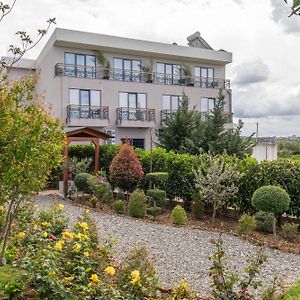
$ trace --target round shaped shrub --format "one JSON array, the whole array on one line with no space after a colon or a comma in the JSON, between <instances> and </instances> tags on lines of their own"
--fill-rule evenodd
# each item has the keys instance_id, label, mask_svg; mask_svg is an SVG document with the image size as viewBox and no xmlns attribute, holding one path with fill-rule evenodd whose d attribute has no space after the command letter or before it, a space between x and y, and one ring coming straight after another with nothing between
<instances>
[{"instance_id":1,"label":"round shaped shrub","mask_svg":"<svg viewBox=\"0 0 300 300\"><path fill-rule=\"evenodd\" d=\"M148 190L147 191L147 195L152 198L157 206L161 206L165 205L166 201L166 192L162 190L158 189L150 189Z\"/></svg>"},{"instance_id":2,"label":"round shaped shrub","mask_svg":"<svg viewBox=\"0 0 300 300\"><path fill-rule=\"evenodd\" d=\"M172 210L172 220L173 224L184 225L187 223L187 216L185 210L182 206L178 205Z\"/></svg>"},{"instance_id":3,"label":"round shaped shrub","mask_svg":"<svg viewBox=\"0 0 300 300\"><path fill-rule=\"evenodd\" d=\"M118 214L124 214L125 210L125 205L123 200L116 200L113 205L114 211Z\"/></svg>"},{"instance_id":4,"label":"round shaped shrub","mask_svg":"<svg viewBox=\"0 0 300 300\"><path fill-rule=\"evenodd\" d=\"M88 179L91 175L87 173L80 173L76 175L74 179L74 183L76 187L79 191L85 192L89 192L89 190Z\"/></svg>"},{"instance_id":5,"label":"round shaped shrub","mask_svg":"<svg viewBox=\"0 0 300 300\"><path fill-rule=\"evenodd\" d=\"M256 225L256 229L259 231L267 233L272 233L273 231L273 213L263 212L264 211L260 211L255 214Z\"/></svg>"},{"instance_id":6,"label":"round shaped shrub","mask_svg":"<svg viewBox=\"0 0 300 300\"><path fill-rule=\"evenodd\" d=\"M146 206L147 198L143 190L137 189L130 195L128 206L128 214L133 217L142 218L144 218L146 213Z\"/></svg>"},{"instance_id":7,"label":"round shaped shrub","mask_svg":"<svg viewBox=\"0 0 300 300\"><path fill-rule=\"evenodd\" d=\"M241 234L246 234L252 232L256 227L256 220L254 216L250 216L250 215L245 214L241 216L238 222L237 229L238 233Z\"/></svg>"},{"instance_id":8,"label":"round shaped shrub","mask_svg":"<svg viewBox=\"0 0 300 300\"><path fill-rule=\"evenodd\" d=\"M150 183L156 184L164 182L168 180L169 174L165 172L155 172L151 173L147 173L145 176L145 180L148 182L152 182Z\"/></svg>"},{"instance_id":9,"label":"round shaped shrub","mask_svg":"<svg viewBox=\"0 0 300 300\"><path fill-rule=\"evenodd\" d=\"M161 207L153 206L155 207L150 207L146 209L147 214L155 217L161 214L162 210L162 208Z\"/></svg>"},{"instance_id":10,"label":"round shaped shrub","mask_svg":"<svg viewBox=\"0 0 300 300\"><path fill-rule=\"evenodd\" d=\"M299 224L293 223L285 223L282 227L282 232L284 236L285 239L289 240L293 240L297 235Z\"/></svg>"},{"instance_id":11,"label":"round shaped shrub","mask_svg":"<svg viewBox=\"0 0 300 300\"><path fill-rule=\"evenodd\" d=\"M259 210L267 212L270 212L276 215L276 214L280 214L285 211L288 210L290 202L290 198L286 191L280 187L276 186L269 185L267 186L263 186L256 190L253 195L252 198L252 202L253 206Z\"/></svg>"}]
</instances>

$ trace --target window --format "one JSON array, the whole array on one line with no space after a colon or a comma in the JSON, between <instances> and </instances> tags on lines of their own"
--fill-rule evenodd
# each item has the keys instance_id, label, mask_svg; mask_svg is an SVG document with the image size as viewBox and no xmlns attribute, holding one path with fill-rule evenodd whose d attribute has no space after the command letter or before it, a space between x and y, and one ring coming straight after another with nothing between
<instances>
[{"instance_id":1,"label":"window","mask_svg":"<svg viewBox=\"0 0 300 300\"><path fill-rule=\"evenodd\" d=\"M79 54L66 52L65 55L65 65L66 63L65 72L66 76L72 77L89 78L96 78L96 57L93 55Z\"/></svg>"},{"instance_id":2,"label":"window","mask_svg":"<svg viewBox=\"0 0 300 300\"><path fill-rule=\"evenodd\" d=\"M213 87L214 74L214 70L213 68L199 67L195 67L195 84L201 87L205 87L208 88Z\"/></svg>"},{"instance_id":3,"label":"window","mask_svg":"<svg viewBox=\"0 0 300 300\"><path fill-rule=\"evenodd\" d=\"M135 138L122 138L121 140L124 145L124 143L128 143L132 146L136 148L139 148L144 149L145 147L145 139Z\"/></svg>"},{"instance_id":4,"label":"window","mask_svg":"<svg viewBox=\"0 0 300 300\"><path fill-rule=\"evenodd\" d=\"M180 74L181 66L176 64L158 63L156 65L157 79L157 83L164 84L171 84L171 85L175 84L179 84L180 80Z\"/></svg>"},{"instance_id":5,"label":"window","mask_svg":"<svg viewBox=\"0 0 300 300\"><path fill-rule=\"evenodd\" d=\"M140 75L141 67L141 62L140 60L136 60L119 58L115 58L114 61L114 79L116 80L129 81L134 81L138 82L141 81Z\"/></svg>"},{"instance_id":6,"label":"window","mask_svg":"<svg viewBox=\"0 0 300 300\"><path fill-rule=\"evenodd\" d=\"M119 107L130 108L147 108L147 98L145 93L132 93L120 92L119 95Z\"/></svg>"},{"instance_id":7,"label":"window","mask_svg":"<svg viewBox=\"0 0 300 300\"><path fill-rule=\"evenodd\" d=\"M97 90L87 90L71 88L69 90L69 103L70 105L89 106L100 106L101 104L101 91Z\"/></svg>"},{"instance_id":8,"label":"window","mask_svg":"<svg viewBox=\"0 0 300 300\"><path fill-rule=\"evenodd\" d=\"M201 98L201 104L200 108L201 112L205 112L207 113L211 111L211 110L215 108L215 103L216 99L214 98L209 98L203 97L205 98Z\"/></svg>"},{"instance_id":9,"label":"window","mask_svg":"<svg viewBox=\"0 0 300 300\"><path fill-rule=\"evenodd\" d=\"M180 104L181 98L182 100L182 96L174 95L163 95L163 110L177 110Z\"/></svg>"}]
</instances>

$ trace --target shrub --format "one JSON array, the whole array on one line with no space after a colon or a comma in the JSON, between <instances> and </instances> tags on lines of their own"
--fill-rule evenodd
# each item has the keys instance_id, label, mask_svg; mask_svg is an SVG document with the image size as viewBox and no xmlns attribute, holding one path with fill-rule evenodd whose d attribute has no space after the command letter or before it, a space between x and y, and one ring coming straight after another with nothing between
<instances>
[{"instance_id":1,"label":"shrub","mask_svg":"<svg viewBox=\"0 0 300 300\"><path fill-rule=\"evenodd\" d=\"M154 184L154 186L159 185L159 184L164 182L168 180L169 176L169 174L165 172L155 172L151 173L147 173L145 176L145 180L150 183Z\"/></svg>"},{"instance_id":2,"label":"shrub","mask_svg":"<svg viewBox=\"0 0 300 300\"><path fill-rule=\"evenodd\" d=\"M93 158L85 158L79 159L76 157L71 157L69 161L69 168L72 173L76 176L77 174L84 173L90 171L90 167L93 160L91 159Z\"/></svg>"},{"instance_id":3,"label":"shrub","mask_svg":"<svg viewBox=\"0 0 300 300\"><path fill-rule=\"evenodd\" d=\"M252 200L253 206L262 211L273 213L273 229L274 239L276 243L276 221L275 216L282 213L287 210L288 210L290 202L290 198L286 191L278 186L274 186L271 185L267 186L263 186L256 190L252 196Z\"/></svg>"},{"instance_id":4,"label":"shrub","mask_svg":"<svg viewBox=\"0 0 300 300\"><path fill-rule=\"evenodd\" d=\"M194 193L191 205L192 212L193 216L197 219L200 219L204 217L205 213L205 205L201 197L198 193Z\"/></svg>"},{"instance_id":5,"label":"shrub","mask_svg":"<svg viewBox=\"0 0 300 300\"><path fill-rule=\"evenodd\" d=\"M86 192L86 193L90 192L88 184L88 180L91 175L87 173L80 173L76 175L74 179L74 183L76 187L79 191Z\"/></svg>"},{"instance_id":6,"label":"shrub","mask_svg":"<svg viewBox=\"0 0 300 300\"><path fill-rule=\"evenodd\" d=\"M246 234L252 232L256 227L256 220L254 216L250 216L250 215L245 214L241 216L238 222L237 229L238 233L241 234Z\"/></svg>"},{"instance_id":7,"label":"shrub","mask_svg":"<svg viewBox=\"0 0 300 300\"><path fill-rule=\"evenodd\" d=\"M144 218L146 213L146 206L147 198L143 190L137 189L130 195L128 206L128 214L133 217Z\"/></svg>"},{"instance_id":8,"label":"shrub","mask_svg":"<svg viewBox=\"0 0 300 300\"><path fill-rule=\"evenodd\" d=\"M116 200L113 205L114 211L118 214L124 214L125 210L125 205L123 200Z\"/></svg>"},{"instance_id":9,"label":"shrub","mask_svg":"<svg viewBox=\"0 0 300 300\"><path fill-rule=\"evenodd\" d=\"M298 230L299 224L293 223L285 223L282 227L282 232L285 238L289 240L296 238Z\"/></svg>"},{"instance_id":10,"label":"shrub","mask_svg":"<svg viewBox=\"0 0 300 300\"><path fill-rule=\"evenodd\" d=\"M97 202L109 204L112 202L113 198L113 191L112 193L111 187L105 176L92 176L88 177L87 182L89 189L97 199Z\"/></svg>"},{"instance_id":11,"label":"shrub","mask_svg":"<svg viewBox=\"0 0 300 300\"><path fill-rule=\"evenodd\" d=\"M143 178L144 173L141 164L132 147L126 144L123 144L111 163L109 171L110 171L110 179L114 185L119 187L127 191L132 191Z\"/></svg>"},{"instance_id":12,"label":"shrub","mask_svg":"<svg viewBox=\"0 0 300 300\"><path fill-rule=\"evenodd\" d=\"M267 233L272 233L273 229L273 215L274 214L261 211L260 211L255 214L256 225L256 229L259 231Z\"/></svg>"},{"instance_id":13,"label":"shrub","mask_svg":"<svg viewBox=\"0 0 300 300\"><path fill-rule=\"evenodd\" d=\"M179 205L177 205L172 211L172 220L173 224L184 225L187 223L187 216L185 211L183 207Z\"/></svg>"},{"instance_id":14,"label":"shrub","mask_svg":"<svg viewBox=\"0 0 300 300\"><path fill-rule=\"evenodd\" d=\"M5 224L6 214L6 210L4 206L0 206L0 233Z\"/></svg>"},{"instance_id":15,"label":"shrub","mask_svg":"<svg viewBox=\"0 0 300 300\"><path fill-rule=\"evenodd\" d=\"M155 217L161 214L162 212L162 208L160 207L155 206L151 207L148 207L146 210L147 214L152 216Z\"/></svg>"},{"instance_id":16,"label":"shrub","mask_svg":"<svg viewBox=\"0 0 300 300\"><path fill-rule=\"evenodd\" d=\"M162 190L158 189L149 189L148 191L147 189L147 194L153 201L155 205L153 206L160 206L160 207L165 205L166 203L166 192Z\"/></svg>"}]
</instances>

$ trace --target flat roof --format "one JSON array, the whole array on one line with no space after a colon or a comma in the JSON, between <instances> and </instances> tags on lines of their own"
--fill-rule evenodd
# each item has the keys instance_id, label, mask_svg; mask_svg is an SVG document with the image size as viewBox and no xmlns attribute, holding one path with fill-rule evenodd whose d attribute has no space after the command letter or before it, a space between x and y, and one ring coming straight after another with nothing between
<instances>
[{"instance_id":1,"label":"flat roof","mask_svg":"<svg viewBox=\"0 0 300 300\"><path fill-rule=\"evenodd\" d=\"M63 47L68 47L80 49L95 50L99 49L99 50L111 52L119 52L123 53L154 57L180 59L192 61L200 61L217 64L225 65L232 62L232 53L222 50L218 50L205 49L193 47L177 45L165 43L149 41L127 38L95 33L71 30L68 29L56 28L42 52L44 52L52 46Z\"/></svg>"}]
</instances>

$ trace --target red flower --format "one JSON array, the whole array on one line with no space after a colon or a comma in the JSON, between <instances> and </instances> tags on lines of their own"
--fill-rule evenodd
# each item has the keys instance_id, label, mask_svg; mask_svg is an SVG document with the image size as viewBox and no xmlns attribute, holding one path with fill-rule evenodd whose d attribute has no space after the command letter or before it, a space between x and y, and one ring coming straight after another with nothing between
<instances>
[{"instance_id":1,"label":"red flower","mask_svg":"<svg viewBox=\"0 0 300 300\"><path fill-rule=\"evenodd\" d=\"M36 193L35 191L35 195L38 196L39 194L38 190Z\"/></svg>"}]
</instances>

